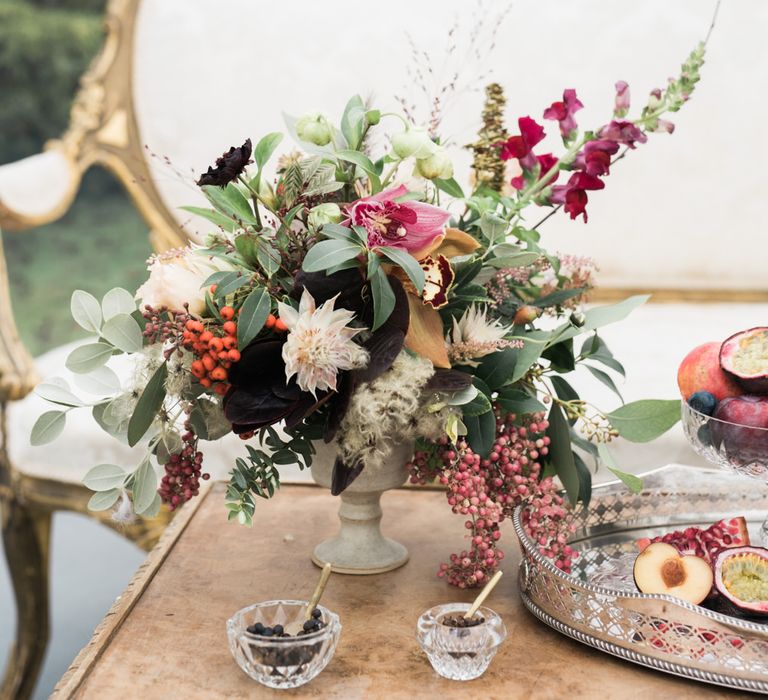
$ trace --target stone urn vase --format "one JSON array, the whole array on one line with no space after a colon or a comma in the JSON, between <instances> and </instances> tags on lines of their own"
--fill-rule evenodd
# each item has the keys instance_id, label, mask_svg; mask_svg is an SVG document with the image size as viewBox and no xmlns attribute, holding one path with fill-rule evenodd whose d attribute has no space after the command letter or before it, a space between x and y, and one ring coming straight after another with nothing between
<instances>
[{"instance_id":1,"label":"stone urn vase","mask_svg":"<svg viewBox=\"0 0 768 700\"><path fill-rule=\"evenodd\" d=\"M340 529L336 536L317 545L311 558L318 567L331 562L334 572L361 575L382 573L398 568L407 562L409 555L407 550L402 544L383 536L380 527L382 513L380 498L384 491L402 486L407 478L405 465L415 452L412 440L400 443L391 444L390 450L380 459L366 465L360 474L341 494L339 511ZM317 442L316 453L311 468L312 478L321 486L330 488L334 463L337 455L337 449L334 443Z\"/></svg>"}]
</instances>

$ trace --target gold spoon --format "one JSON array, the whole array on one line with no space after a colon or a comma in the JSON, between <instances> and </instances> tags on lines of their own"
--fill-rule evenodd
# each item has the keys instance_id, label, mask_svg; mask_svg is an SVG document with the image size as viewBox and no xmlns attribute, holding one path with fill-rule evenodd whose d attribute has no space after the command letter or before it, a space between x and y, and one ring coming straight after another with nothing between
<instances>
[{"instance_id":1,"label":"gold spoon","mask_svg":"<svg viewBox=\"0 0 768 700\"><path fill-rule=\"evenodd\" d=\"M500 579L503 573L500 569L488 582L475 599L474 601L463 617L466 619L472 619L478 610L492 591Z\"/></svg>"},{"instance_id":2,"label":"gold spoon","mask_svg":"<svg viewBox=\"0 0 768 700\"><path fill-rule=\"evenodd\" d=\"M304 623L310 619L313 611L316 607L324 591L332 571L332 567L330 563L326 563L322 570L316 587L304 611L304 613L300 619L291 623L285 628L285 632L290 635L294 636L302 631Z\"/></svg>"}]
</instances>

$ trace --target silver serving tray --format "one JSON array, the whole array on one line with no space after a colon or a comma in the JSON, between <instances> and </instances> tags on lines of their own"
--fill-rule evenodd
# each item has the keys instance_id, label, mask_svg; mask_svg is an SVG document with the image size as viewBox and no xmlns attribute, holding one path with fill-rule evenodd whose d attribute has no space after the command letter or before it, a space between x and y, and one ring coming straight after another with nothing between
<instances>
[{"instance_id":1,"label":"silver serving tray","mask_svg":"<svg viewBox=\"0 0 768 700\"><path fill-rule=\"evenodd\" d=\"M623 553L636 552L635 540L691 525L708 525L722 518L744 515L755 543L768 506L768 490L761 482L710 470L673 465L644 476L644 490L636 496L615 482L595 489L590 507L577 514L577 529L568 544L580 552L571 574L562 573L523 530L520 506L513 515L514 528L521 544L520 589L524 604L539 619L565 635L610 654L644 666L707 683L768 694L768 624L718 612L665 595L648 595L596 585L591 581L597 572Z\"/></svg>"}]
</instances>

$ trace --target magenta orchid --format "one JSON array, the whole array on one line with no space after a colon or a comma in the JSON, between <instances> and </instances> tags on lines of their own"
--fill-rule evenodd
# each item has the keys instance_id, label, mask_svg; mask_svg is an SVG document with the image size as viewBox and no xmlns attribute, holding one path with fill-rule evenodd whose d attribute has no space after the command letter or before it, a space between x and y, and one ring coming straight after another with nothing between
<instances>
[{"instance_id":1,"label":"magenta orchid","mask_svg":"<svg viewBox=\"0 0 768 700\"><path fill-rule=\"evenodd\" d=\"M426 248L442 235L444 227L450 216L449 212L438 207L417 201L395 201L410 193L403 184L383 191L377 194L357 200L348 208L349 220L352 225L365 227L368 235L369 247L384 246L399 248L412 253Z\"/></svg>"},{"instance_id":2,"label":"magenta orchid","mask_svg":"<svg viewBox=\"0 0 768 700\"><path fill-rule=\"evenodd\" d=\"M544 119L558 121L562 138L566 141L570 140L574 135L577 130L577 125L573 114L583 108L583 105L577 97L575 89L565 89L563 93L563 100L552 103L550 107L545 110L543 114Z\"/></svg>"}]
</instances>

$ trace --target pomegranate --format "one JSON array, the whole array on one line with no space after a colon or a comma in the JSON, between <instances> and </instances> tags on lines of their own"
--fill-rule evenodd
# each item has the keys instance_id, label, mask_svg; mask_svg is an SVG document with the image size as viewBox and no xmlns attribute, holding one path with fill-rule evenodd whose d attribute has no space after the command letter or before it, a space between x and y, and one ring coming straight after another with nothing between
<instances>
[{"instance_id":1,"label":"pomegranate","mask_svg":"<svg viewBox=\"0 0 768 700\"><path fill-rule=\"evenodd\" d=\"M719 354L719 362L722 369L748 392L761 394L768 392L768 327L755 327L732 335L722 343Z\"/></svg>"},{"instance_id":2,"label":"pomegranate","mask_svg":"<svg viewBox=\"0 0 768 700\"><path fill-rule=\"evenodd\" d=\"M744 546L722 550L717 556L714 562L714 581L716 590L738 611L752 615L768 616L768 549L757 547Z\"/></svg>"},{"instance_id":3,"label":"pomegranate","mask_svg":"<svg viewBox=\"0 0 768 700\"><path fill-rule=\"evenodd\" d=\"M723 519L704 529L695 527L689 527L683 530L670 532L652 539L648 538L637 539L637 545L641 552L654 542L663 542L674 546L680 554L700 556L711 564L716 556L722 549L734 547L748 546L750 541L745 518L740 516L729 519Z\"/></svg>"}]
</instances>

